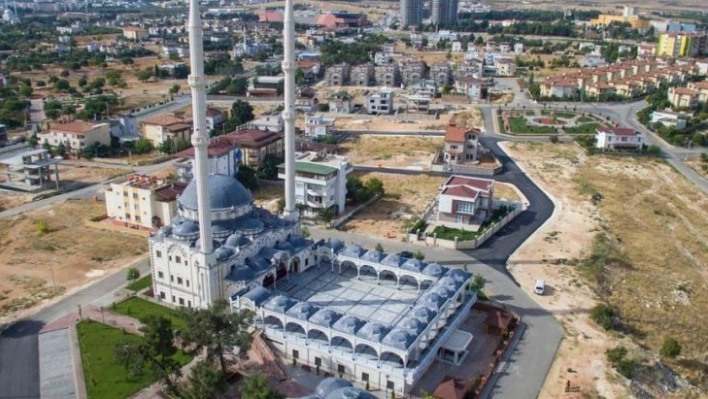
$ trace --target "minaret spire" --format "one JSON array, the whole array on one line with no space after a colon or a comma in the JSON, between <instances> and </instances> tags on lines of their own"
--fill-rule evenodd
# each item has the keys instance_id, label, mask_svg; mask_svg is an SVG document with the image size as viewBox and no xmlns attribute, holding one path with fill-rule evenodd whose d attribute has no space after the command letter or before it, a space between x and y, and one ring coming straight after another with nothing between
<instances>
[{"instance_id":1,"label":"minaret spire","mask_svg":"<svg viewBox=\"0 0 708 399\"><path fill-rule=\"evenodd\" d=\"M284 73L285 80L284 85L284 110L282 114L284 120L285 132L285 198L286 202L284 212L284 218L291 220L297 220L298 216L295 205L295 107L295 74L296 70L295 55L295 34L293 8L293 0L285 0L284 28L283 32L284 40L284 59L282 63L282 69Z\"/></svg>"},{"instance_id":2,"label":"minaret spire","mask_svg":"<svg viewBox=\"0 0 708 399\"><path fill-rule=\"evenodd\" d=\"M190 0L189 20L188 25L190 52L190 64L191 72L188 78L188 83L191 88L194 131L191 137L192 144L195 149L194 174L197 184L197 192L201 249L202 253L209 253L213 251L212 243L210 198L208 186L208 160L207 149L209 142L209 134L206 123L206 81L204 73L203 50L203 31L199 8L199 0Z\"/></svg>"}]
</instances>

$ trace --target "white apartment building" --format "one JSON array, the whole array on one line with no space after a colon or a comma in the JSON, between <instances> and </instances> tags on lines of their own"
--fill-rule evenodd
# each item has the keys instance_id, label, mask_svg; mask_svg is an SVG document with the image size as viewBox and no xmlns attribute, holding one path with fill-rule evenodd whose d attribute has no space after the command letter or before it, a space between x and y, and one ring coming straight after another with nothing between
<instances>
[{"instance_id":1,"label":"white apartment building","mask_svg":"<svg viewBox=\"0 0 708 399\"><path fill-rule=\"evenodd\" d=\"M675 127L680 130L684 129L686 127L688 116L686 113L680 112L675 112L668 110L656 110L651 115L650 121L652 124L659 123L667 127Z\"/></svg>"},{"instance_id":2,"label":"white apartment building","mask_svg":"<svg viewBox=\"0 0 708 399\"><path fill-rule=\"evenodd\" d=\"M177 198L184 190L187 184L179 182L171 182L154 176L140 175L132 175L118 182L111 183L105 187L105 200L108 217L112 219L114 224L139 229L157 229L172 222L173 217L177 212Z\"/></svg>"},{"instance_id":3,"label":"white apartment building","mask_svg":"<svg viewBox=\"0 0 708 399\"><path fill-rule=\"evenodd\" d=\"M320 210L332 208L336 215L343 213L345 208L347 189L346 191L347 176L354 170L346 157L334 155L325 155L313 152L296 154L296 180L295 187L296 203L306 205L305 216L316 216ZM284 164L279 166L278 178L285 180Z\"/></svg>"},{"instance_id":4,"label":"white apartment building","mask_svg":"<svg viewBox=\"0 0 708 399\"><path fill-rule=\"evenodd\" d=\"M628 149L632 149L641 150L644 143L643 136L641 133L633 129L627 128L603 128L597 130L596 137L596 148L605 150Z\"/></svg>"},{"instance_id":5,"label":"white apartment building","mask_svg":"<svg viewBox=\"0 0 708 399\"><path fill-rule=\"evenodd\" d=\"M110 125L107 123L93 123L77 120L63 124L52 124L47 132L38 133L37 135L40 145L47 144L54 147L63 143L69 153L75 154L87 147L97 143L108 146L111 144Z\"/></svg>"},{"instance_id":6,"label":"white apartment building","mask_svg":"<svg viewBox=\"0 0 708 399\"><path fill-rule=\"evenodd\" d=\"M217 136L210 141L207 149L209 173L235 177L240 165L243 155L240 146L230 140L225 136ZM188 184L193 179L194 159L194 148L192 147L175 154L178 180Z\"/></svg>"},{"instance_id":7,"label":"white apartment building","mask_svg":"<svg viewBox=\"0 0 708 399\"><path fill-rule=\"evenodd\" d=\"M388 115L393 114L394 110L394 93L392 89L384 88L379 91L379 93L375 93L368 96L366 104L367 106L367 110L370 115Z\"/></svg>"},{"instance_id":8,"label":"white apartment building","mask_svg":"<svg viewBox=\"0 0 708 399\"><path fill-rule=\"evenodd\" d=\"M306 122L305 123L305 136L309 136L314 137L324 136L332 133L336 119L332 118L326 118L321 114L317 114L309 113L305 115Z\"/></svg>"}]
</instances>

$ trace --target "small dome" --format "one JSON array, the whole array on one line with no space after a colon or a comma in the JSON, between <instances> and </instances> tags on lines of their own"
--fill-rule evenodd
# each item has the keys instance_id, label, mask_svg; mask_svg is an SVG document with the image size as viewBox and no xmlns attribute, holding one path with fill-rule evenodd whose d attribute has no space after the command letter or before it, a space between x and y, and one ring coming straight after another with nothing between
<instances>
[{"instance_id":1,"label":"small dome","mask_svg":"<svg viewBox=\"0 0 708 399\"><path fill-rule=\"evenodd\" d=\"M437 312L427 307L419 305L412 310L410 314L411 317L414 317L426 323L432 320Z\"/></svg>"},{"instance_id":2,"label":"small dome","mask_svg":"<svg viewBox=\"0 0 708 399\"><path fill-rule=\"evenodd\" d=\"M191 221L185 221L173 227L173 234L179 238L185 238L187 239L192 238L196 238L199 234L199 228L197 224Z\"/></svg>"},{"instance_id":3,"label":"small dome","mask_svg":"<svg viewBox=\"0 0 708 399\"><path fill-rule=\"evenodd\" d=\"M237 233L231 235L227 238L225 242L225 246L233 248L237 248L248 244L250 241L241 234Z\"/></svg>"},{"instance_id":4,"label":"small dome","mask_svg":"<svg viewBox=\"0 0 708 399\"><path fill-rule=\"evenodd\" d=\"M408 331L401 329L395 329L388 334L384 337L383 342L385 345L389 345L399 349L407 349L414 340L414 338Z\"/></svg>"},{"instance_id":5,"label":"small dome","mask_svg":"<svg viewBox=\"0 0 708 399\"><path fill-rule=\"evenodd\" d=\"M316 389L316 393L323 398L327 398L331 393L335 391L343 388L352 387L352 383L348 381L342 379L330 377L323 380L318 384Z\"/></svg>"},{"instance_id":6,"label":"small dome","mask_svg":"<svg viewBox=\"0 0 708 399\"><path fill-rule=\"evenodd\" d=\"M216 222L212 223L212 232L213 236L218 237L225 237L233 233L233 228L230 223L221 221Z\"/></svg>"},{"instance_id":7,"label":"small dome","mask_svg":"<svg viewBox=\"0 0 708 399\"><path fill-rule=\"evenodd\" d=\"M221 248L217 248L214 252L216 259L222 261L227 259L234 255L234 251L231 249L224 247L219 247Z\"/></svg>"},{"instance_id":8,"label":"small dome","mask_svg":"<svg viewBox=\"0 0 708 399\"><path fill-rule=\"evenodd\" d=\"M422 331L425 327L425 326L422 321L416 318L407 318L399 324L400 327L415 333L415 335L416 335Z\"/></svg>"},{"instance_id":9,"label":"small dome","mask_svg":"<svg viewBox=\"0 0 708 399\"><path fill-rule=\"evenodd\" d=\"M245 218L240 218L236 221L235 226L235 230L241 233L248 234L257 234L261 232L264 228L264 223L259 220L247 217L243 217Z\"/></svg>"},{"instance_id":10,"label":"small dome","mask_svg":"<svg viewBox=\"0 0 708 399\"><path fill-rule=\"evenodd\" d=\"M438 277L442 274L444 270L442 266L436 263L430 263L432 264L428 264L423 270L422 273L428 276L434 277Z\"/></svg>"},{"instance_id":11,"label":"small dome","mask_svg":"<svg viewBox=\"0 0 708 399\"><path fill-rule=\"evenodd\" d=\"M213 174L208 177L207 187L209 191L211 210L218 210L250 205L252 200L252 195L240 182L233 178L225 175L217 174ZM187 210L198 211L197 188L197 182L195 178L187 186L178 200L179 205Z\"/></svg>"},{"instance_id":12,"label":"small dome","mask_svg":"<svg viewBox=\"0 0 708 399\"><path fill-rule=\"evenodd\" d=\"M357 336L376 342L380 342L384 335L389 331L388 327L381 323L373 322L369 322L360 329L356 334Z\"/></svg>"}]
</instances>

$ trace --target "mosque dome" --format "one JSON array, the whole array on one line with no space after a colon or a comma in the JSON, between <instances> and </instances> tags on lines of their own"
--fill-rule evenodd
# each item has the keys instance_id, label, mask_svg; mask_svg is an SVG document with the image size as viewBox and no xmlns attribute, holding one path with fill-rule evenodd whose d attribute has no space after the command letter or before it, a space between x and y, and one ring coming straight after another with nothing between
<instances>
[{"instance_id":1,"label":"mosque dome","mask_svg":"<svg viewBox=\"0 0 708 399\"><path fill-rule=\"evenodd\" d=\"M246 206L251 204L252 196L250 192L239 182L235 179L226 175L216 174L209 175L207 186L209 190L211 209L216 210L235 208ZM182 194L178 199L179 205L185 209L194 211L198 211L197 188L196 178L189 183Z\"/></svg>"},{"instance_id":2,"label":"mosque dome","mask_svg":"<svg viewBox=\"0 0 708 399\"><path fill-rule=\"evenodd\" d=\"M250 241L241 234L237 233L231 235L226 239L225 246L233 248L237 248L245 245L249 243Z\"/></svg>"},{"instance_id":3,"label":"mosque dome","mask_svg":"<svg viewBox=\"0 0 708 399\"><path fill-rule=\"evenodd\" d=\"M179 238L189 239L192 238L196 238L199 234L199 228L197 224L191 221L185 221L181 223L174 226L172 230L172 233Z\"/></svg>"}]
</instances>

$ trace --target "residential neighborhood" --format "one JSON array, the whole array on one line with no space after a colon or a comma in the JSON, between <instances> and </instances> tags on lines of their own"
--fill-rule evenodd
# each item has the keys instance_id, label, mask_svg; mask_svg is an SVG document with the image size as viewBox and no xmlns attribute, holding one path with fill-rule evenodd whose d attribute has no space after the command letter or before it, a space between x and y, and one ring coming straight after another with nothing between
<instances>
[{"instance_id":1,"label":"residential neighborhood","mask_svg":"<svg viewBox=\"0 0 708 399\"><path fill-rule=\"evenodd\" d=\"M0 367L0 393L12 398L222 398L377 399L550 398L680 398L706 396L704 323L708 254L708 22L698 1L611 4L432 0L334 2L289 0L60 2L44 1L4 3L0 25Z\"/></svg>"}]
</instances>

